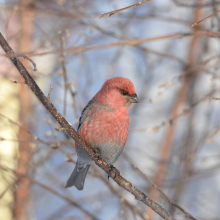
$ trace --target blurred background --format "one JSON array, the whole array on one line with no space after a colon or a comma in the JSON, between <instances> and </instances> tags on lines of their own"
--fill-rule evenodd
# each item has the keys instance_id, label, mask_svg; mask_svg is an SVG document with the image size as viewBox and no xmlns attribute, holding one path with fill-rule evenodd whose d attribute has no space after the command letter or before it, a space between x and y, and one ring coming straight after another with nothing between
<instances>
[{"instance_id":1,"label":"blurred background","mask_svg":"<svg viewBox=\"0 0 220 220\"><path fill-rule=\"evenodd\" d=\"M220 56L220 13L191 29L192 24L217 11L220 7L220 2L213 0L154 0L116 14L110 17L106 16L99 19L100 14L138 3L134 0L121 1L113 0L22 0L6 1L0 0L0 30L15 52L29 56L37 64L37 71L33 71L33 66L28 60L20 58L45 94L49 92L51 83L53 87L51 101L56 107L76 129L82 109L101 87L107 79L117 76L127 77L134 83L139 100L139 104L134 104L129 108L130 120L129 134L125 149L115 165L122 175L163 207L177 219L188 219L182 212L167 201L147 179L146 175L163 190L165 194L197 219L204 220L220 220L220 159L219 137L220 131L220 101L207 98L210 97L220 97L220 74L219 70ZM62 131L55 131L59 126L49 114L27 86L21 83L15 84L10 80L24 81L0 47L0 220L53 219L72 219L76 220L93 219L111 220L116 219L132 220L137 219L162 219L158 215L119 186L111 179L107 181L107 174L95 165L89 171L83 191L78 191L75 187L64 189L65 184L75 166L76 154L73 140Z\"/></svg>"}]
</instances>

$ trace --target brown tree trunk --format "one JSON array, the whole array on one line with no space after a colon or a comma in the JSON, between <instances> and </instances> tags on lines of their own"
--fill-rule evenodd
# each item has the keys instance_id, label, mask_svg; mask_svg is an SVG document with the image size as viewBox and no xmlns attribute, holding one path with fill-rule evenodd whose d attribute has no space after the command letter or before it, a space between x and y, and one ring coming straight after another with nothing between
<instances>
[{"instance_id":1,"label":"brown tree trunk","mask_svg":"<svg viewBox=\"0 0 220 220\"><path fill-rule=\"evenodd\" d=\"M30 51L31 47L32 22L33 14L28 1L23 0L19 0L19 4L25 8L20 13L20 19L21 29L19 39L19 53L23 54L24 53ZM19 181L15 194L14 213L14 218L17 220L24 220L29 219L27 211L29 197L30 183L29 179L23 178ZM19 144L19 151L17 167L18 172L24 175L28 173L28 168L32 153L31 145L32 137L26 132L22 129L19 129L18 136L19 141L25 140L25 142ZM18 95L19 100L20 104L20 123L23 128L30 130L31 128L30 121L30 117L32 117L31 94L28 87L24 84L19 84L20 88ZM30 68L28 68L30 65L29 61L25 59L23 63L30 72ZM23 77L20 77L19 81L23 81Z\"/></svg>"},{"instance_id":2,"label":"brown tree trunk","mask_svg":"<svg viewBox=\"0 0 220 220\"><path fill-rule=\"evenodd\" d=\"M181 112L181 108L184 103L187 99L188 92L192 92L192 88L191 88L194 84L196 80L197 74L196 72L191 72L187 71L188 68L192 65L196 64L198 57L198 53L199 45L200 41L198 36L193 36L190 44L188 58L187 63L188 61L189 65L187 68L186 66L186 73L184 76L184 80L182 86L179 91L176 97L176 100L173 107L171 115L171 118L176 118ZM168 162L169 160L170 155L172 151L173 142L176 129L176 120L174 120L171 125L168 129L162 146L160 154L159 159L161 163L159 163L154 176L154 180L153 180L158 186L162 185L166 176L168 167L168 163L163 163L164 162ZM154 190L152 187L150 191L150 196L154 201L158 202L159 198L159 192ZM202 14L202 8L195 10L194 17L194 23L202 18L201 12ZM153 213L150 209L148 211L149 219L155 219L154 215L154 211ZM200 26L196 26L194 29L194 33L200 30ZM197 0L197 4L202 4L201 0Z\"/></svg>"}]
</instances>

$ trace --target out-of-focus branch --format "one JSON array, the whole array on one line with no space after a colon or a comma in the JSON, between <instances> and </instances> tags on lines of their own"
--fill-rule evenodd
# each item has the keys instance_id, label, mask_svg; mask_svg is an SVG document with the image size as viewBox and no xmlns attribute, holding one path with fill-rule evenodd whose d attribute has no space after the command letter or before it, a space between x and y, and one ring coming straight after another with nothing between
<instances>
[{"instance_id":1,"label":"out-of-focus branch","mask_svg":"<svg viewBox=\"0 0 220 220\"><path fill-rule=\"evenodd\" d=\"M199 21L192 24L191 27L193 27L207 20L213 16L220 12L220 10L217 11L209 16Z\"/></svg>"},{"instance_id":2,"label":"out-of-focus branch","mask_svg":"<svg viewBox=\"0 0 220 220\"><path fill-rule=\"evenodd\" d=\"M144 173L132 162L128 159L126 160L130 163L131 163L135 170L136 170L148 181L149 181L152 186L159 191L168 202L183 212L185 216L193 220L196 220L196 218L195 218L190 214L186 211L180 206L177 204L164 193L150 178Z\"/></svg>"},{"instance_id":3,"label":"out-of-focus branch","mask_svg":"<svg viewBox=\"0 0 220 220\"><path fill-rule=\"evenodd\" d=\"M185 140L185 145L181 152L181 155L184 160L181 160L182 169L181 170L179 176L181 176L185 179L187 179L190 174L191 167L193 163L196 150L196 146L192 144L194 143L195 127L193 120L196 114L195 111L192 111L187 119L187 126ZM191 105L192 102L195 95L195 90L197 79L198 81L200 71L199 70L194 72L192 72L185 75L185 84L187 84L187 88L185 100L186 103ZM199 54L204 52L204 46L202 51L201 49L201 41L202 40L195 36L191 39L191 41L188 53L188 63L191 65L196 65L198 62L200 56L199 55ZM181 196L186 193L185 192L186 181L182 182L176 186L174 193L174 197L178 203L179 200L181 200ZM194 11L194 21L200 20L200 19L203 15L204 9L203 11L200 7ZM195 33L200 31L200 26L196 26L194 29ZM202 0L196 0L196 4L200 4L204 1ZM173 206L171 210L173 213L174 211ZM208 129L207 128L206 133L208 133ZM203 139L202 137L201 140Z\"/></svg>"},{"instance_id":4,"label":"out-of-focus branch","mask_svg":"<svg viewBox=\"0 0 220 220\"><path fill-rule=\"evenodd\" d=\"M123 200L124 205L125 205L135 214L133 215L137 215L137 214L143 219L149 219L145 217L144 216L137 208L136 210L136 207L131 205L125 198L123 198L119 192L113 188L113 187L110 183L101 173L96 167L97 166L93 165L93 168L95 171L94 175L100 178L109 188L118 198L120 198L121 202Z\"/></svg>"},{"instance_id":5,"label":"out-of-focus branch","mask_svg":"<svg viewBox=\"0 0 220 220\"><path fill-rule=\"evenodd\" d=\"M48 142L47 142L36 136L30 131L26 128L23 127L17 123L10 119L4 115L0 113L0 117L2 117L6 119L12 124L13 124L19 127L19 129L20 129L31 135L34 140L46 145L52 148L52 149L57 148L57 146ZM25 141L28 142L32 142L33 140L29 141ZM16 141L20 141L18 140L13 140ZM58 149L60 150L59 147ZM62 152L64 152L63 150ZM67 154L66 152L65 154Z\"/></svg>"},{"instance_id":6,"label":"out-of-focus branch","mask_svg":"<svg viewBox=\"0 0 220 220\"><path fill-rule=\"evenodd\" d=\"M14 188L14 185L18 183L20 180L20 178L16 178L18 179L15 179L12 183L7 186L7 188L6 188L2 191L0 195L0 199L2 199L2 198L8 190L10 190L13 186Z\"/></svg>"},{"instance_id":7,"label":"out-of-focus branch","mask_svg":"<svg viewBox=\"0 0 220 220\"><path fill-rule=\"evenodd\" d=\"M211 97L207 97L210 99L215 100L220 100L220 98Z\"/></svg>"},{"instance_id":8,"label":"out-of-focus branch","mask_svg":"<svg viewBox=\"0 0 220 220\"><path fill-rule=\"evenodd\" d=\"M138 6L147 2L152 1L150 0L143 0L145 1L140 1L136 4L123 8L109 12L105 13L103 13L98 17L100 18L105 17L103 16L109 15L109 17L119 12L132 8Z\"/></svg>"},{"instance_id":9,"label":"out-of-focus branch","mask_svg":"<svg viewBox=\"0 0 220 220\"><path fill-rule=\"evenodd\" d=\"M183 77L183 83L181 87L178 92L177 96L172 109L171 118L175 118L179 115L180 109L186 100L188 94L192 86L196 79L197 71L188 71L188 70L190 66L184 66L186 70ZM159 157L161 161L168 161L171 154L173 145L174 137L176 130L177 123L173 123L168 129L163 142L162 145L160 155ZM199 26L198 25L194 30L193 38L191 40L191 45L189 50L188 61L187 63L191 65L195 65L196 63L196 53L200 42L198 39L199 35L197 33L201 32ZM155 173L153 182L154 181L157 185L162 185L167 174L168 166L167 164L158 164L158 166ZM151 189L150 193L151 197L156 201L158 201L159 197L159 192L153 193ZM195 13L195 19L198 19L201 10L197 9ZM154 213L150 210L149 209L149 214L150 218L154 219Z\"/></svg>"},{"instance_id":10,"label":"out-of-focus branch","mask_svg":"<svg viewBox=\"0 0 220 220\"><path fill-rule=\"evenodd\" d=\"M53 85L51 83L50 88L50 90L48 94L48 97L47 97L50 101L51 94L53 89Z\"/></svg>"},{"instance_id":11,"label":"out-of-focus branch","mask_svg":"<svg viewBox=\"0 0 220 220\"><path fill-rule=\"evenodd\" d=\"M30 181L38 185L46 190L59 197L65 200L70 204L76 207L84 213L94 220L98 220L95 216L86 210L75 201L72 199L70 199L70 198L59 193L55 190L54 190L50 187L35 180L31 178L28 179L32 180Z\"/></svg>"},{"instance_id":12,"label":"out-of-focus branch","mask_svg":"<svg viewBox=\"0 0 220 220\"><path fill-rule=\"evenodd\" d=\"M25 55L20 54L16 57L23 57L25 59L29 60L32 64L34 68L34 71L37 71L36 63L31 59L29 58Z\"/></svg>"},{"instance_id":13,"label":"out-of-focus branch","mask_svg":"<svg viewBox=\"0 0 220 220\"><path fill-rule=\"evenodd\" d=\"M64 101L63 106L64 104L63 109L64 107L63 114L65 118L66 116L66 106L67 102L66 104L67 94L67 79L68 81L67 76L65 62L64 48L65 40L63 35L61 32L60 36L61 44L61 58L62 70L63 68L62 73L64 77Z\"/></svg>"},{"instance_id":14,"label":"out-of-focus branch","mask_svg":"<svg viewBox=\"0 0 220 220\"><path fill-rule=\"evenodd\" d=\"M220 1L213 1L215 2L211 1L206 3L202 3L198 4L198 3L193 4L183 3L183 1L179 0L181 1L177 0L173 0L174 3L179 6L185 7L200 8L205 7L209 7L215 5L219 5L220 3Z\"/></svg>"},{"instance_id":15,"label":"out-of-focus branch","mask_svg":"<svg viewBox=\"0 0 220 220\"><path fill-rule=\"evenodd\" d=\"M160 158L161 161L167 161L171 152L173 139L174 137L176 127L176 123L173 123L169 128L167 131L167 133L164 142L163 142L159 158ZM186 80L180 89L177 95L177 97L172 111L171 118L175 118L179 115L179 111L180 107L184 101L185 99L186 92L188 87L188 80ZM155 175L154 176L154 181L157 185L161 185L161 184L163 181L167 172L167 168L168 168L166 164L158 164ZM154 192L150 191L150 195L156 200L158 200L158 193L154 194L152 193ZM149 210L149 212L150 218L154 218L154 213Z\"/></svg>"},{"instance_id":16,"label":"out-of-focus branch","mask_svg":"<svg viewBox=\"0 0 220 220\"><path fill-rule=\"evenodd\" d=\"M153 37L141 38L125 40L121 40L121 41L104 44L89 46L70 47L64 50L64 52L70 52L76 54L87 51L93 50L97 50L109 48L126 45L134 46L147 42L176 38L188 37L192 36L197 37L213 37L218 38L220 37L220 33L219 32L209 31L198 31L196 32L174 33L172 34L162 35ZM49 54L53 54L60 53L60 49L54 49L56 50L52 50L45 52L41 52L37 53L33 52L28 53L29 56L40 56ZM19 54L7 54L6 56L10 58L14 57L15 56L19 56ZM6 55L0 54L1 57L1 55L5 56Z\"/></svg>"},{"instance_id":17,"label":"out-of-focus branch","mask_svg":"<svg viewBox=\"0 0 220 220\"><path fill-rule=\"evenodd\" d=\"M185 109L184 109L177 115L172 118L169 119L160 123L159 125L152 127L144 129L131 129L128 131L133 132L151 132L155 133L157 132L163 127L168 126L166 127L173 126L171 125L180 118L180 117L188 115L191 111L194 108L200 103L203 101L205 101L207 98L215 100L220 100L220 98L211 97L209 96L213 94L218 91L220 91L215 89L213 90L203 97L192 104L189 108Z\"/></svg>"},{"instance_id":18,"label":"out-of-focus branch","mask_svg":"<svg viewBox=\"0 0 220 220\"><path fill-rule=\"evenodd\" d=\"M87 144L65 119L57 110L40 89L34 80L25 68L19 59L15 57L14 59L12 56L11 60L22 76L25 80L26 83L29 87L34 93L44 106L54 118L79 145L86 151L99 167L103 169L117 184L135 196L136 199L144 203L156 212L163 218L167 220L174 220L174 218L162 207L149 198L148 196L138 189L135 186L120 175L116 173L112 167L105 162L102 158L97 156L96 152ZM0 44L5 52L8 54L12 54L14 53L12 49L4 38L0 32Z\"/></svg>"},{"instance_id":19,"label":"out-of-focus branch","mask_svg":"<svg viewBox=\"0 0 220 220\"><path fill-rule=\"evenodd\" d=\"M34 184L38 185L48 191L60 198L64 200L73 206L77 207L77 208L88 216L92 219L94 220L98 220L95 216L86 210L80 205L75 201L67 196L65 196L59 193L50 187L30 177L26 174L26 175L20 173L14 170L7 168L3 166L1 166L1 169L12 172L17 178L17 180L23 179L27 179L33 183L36 183ZM16 184L16 179L15 182Z\"/></svg>"}]
</instances>

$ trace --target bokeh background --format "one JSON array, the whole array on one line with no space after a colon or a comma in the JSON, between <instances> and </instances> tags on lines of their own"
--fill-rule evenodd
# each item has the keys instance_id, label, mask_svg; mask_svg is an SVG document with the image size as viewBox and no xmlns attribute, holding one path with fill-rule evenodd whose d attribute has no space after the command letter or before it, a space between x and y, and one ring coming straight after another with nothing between
<instances>
[{"instance_id":1,"label":"bokeh background","mask_svg":"<svg viewBox=\"0 0 220 220\"><path fill-rule=\"evenodd\" d=\"M131 106L129 110L130 118L129 136L123 153L115 164L121 175L130 181L162 206L177 219L188 219L182 212L167 201L147 180L145 174L155 183L174 201L197 219L204 220L220 220L220 185L219 164L220 152L219 143L220 126L220 101L207 98L220 96L219 66L220 62L220 13L192 29L190 25L219 10L220 2L213 0L155 0L110 16L99 18L100 14L128 6L138 2L133 0L122 1L112 0L24 0L4 1L0 0L0 30L16 53L28 55L37 65L37 71L33 71L33 67L28 60L20 58L45 94L49 92L51 83L53 87L51 101L56 107L76 129L82 109L101 87L107 79L117 76L127 77L134 83L140 102ZM73 188L64 189L65 184L75 165L76 155L73 140L62 131L55 131L59 127L26 85L21 83L15 84L10 80L24 81L0 47L0 220L53 219L72 219L76 220L93 219L111 220L116 219L162 219L118 185L111 179L107 181L107 175L99 168L94 165L89 171L83 192ZM142 174L137 169L141 170Z\"/></svg>"}]
</instances>

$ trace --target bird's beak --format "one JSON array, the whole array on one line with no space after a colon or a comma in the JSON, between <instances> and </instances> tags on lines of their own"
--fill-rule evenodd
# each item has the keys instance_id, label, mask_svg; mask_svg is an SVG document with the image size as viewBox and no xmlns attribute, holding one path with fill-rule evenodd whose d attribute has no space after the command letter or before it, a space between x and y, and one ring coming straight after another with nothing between
<instances>
[{"instance_id":1,"label":"bird's beak","mask_svg":"<svg viewBox=\"0 0 220 220\"><path fill-rule=\"evenodd\" d=\"M139 102L136 92L135 94L129 97L129 101L132 103L138 103Z\"/></svg>"}]
</instances>

